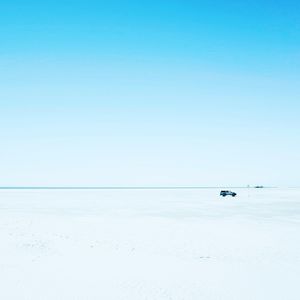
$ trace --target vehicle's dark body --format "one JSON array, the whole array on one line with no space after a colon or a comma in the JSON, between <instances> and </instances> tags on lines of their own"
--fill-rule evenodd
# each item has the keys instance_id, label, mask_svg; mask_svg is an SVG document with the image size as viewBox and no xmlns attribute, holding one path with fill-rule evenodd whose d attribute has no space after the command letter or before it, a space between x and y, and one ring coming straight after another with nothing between
<instances>
[{"instance_id":1,"label":"vehicle's dark body","mask_svg":"<svg viewBox=\"0 0 300 300\"><path fill-rule=\"evenodd\" d=\"M221 194L219 195L224 197L230 195L230 196L235 197L237 194L234 192L226 190L223 190L219 193Z\"/></svg>"}]
</instances>

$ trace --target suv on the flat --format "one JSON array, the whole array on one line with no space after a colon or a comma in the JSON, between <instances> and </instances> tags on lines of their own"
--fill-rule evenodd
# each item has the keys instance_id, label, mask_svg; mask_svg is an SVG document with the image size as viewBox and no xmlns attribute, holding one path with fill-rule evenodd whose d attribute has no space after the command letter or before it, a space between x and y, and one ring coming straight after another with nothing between
<instances>
[{"instance_id":1,"label":"suv on the flat","mask_svg":"<svg viewBox=\"0 0 300 300\"><path fill-rule=\"evenodd\" d=\"M223 190L219 193L221 194L219 195L224 197L230 195L230 196L235 197L237 194L234 192L226 190Z\"/></svg>"}]
</instances>

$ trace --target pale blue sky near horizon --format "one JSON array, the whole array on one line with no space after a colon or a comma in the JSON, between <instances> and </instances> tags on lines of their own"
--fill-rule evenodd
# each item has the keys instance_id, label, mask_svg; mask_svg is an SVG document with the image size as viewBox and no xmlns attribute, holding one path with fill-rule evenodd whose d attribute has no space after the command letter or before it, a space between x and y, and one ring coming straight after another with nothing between
<instances>
[{"instance_id":1,"label":"pale blue sky near horizon","mask_svg":"<svg viewBox=\"0 0 300 300\"><path fill-rule=\"evenodd\" d=\"M0 14L0 140L0 186L85 186L232 186L261 184L275 186L299 186L300 152L300 19L300 3L295 1L95 1L13 1L1 1Z\"/></svg>"}]
</instances>

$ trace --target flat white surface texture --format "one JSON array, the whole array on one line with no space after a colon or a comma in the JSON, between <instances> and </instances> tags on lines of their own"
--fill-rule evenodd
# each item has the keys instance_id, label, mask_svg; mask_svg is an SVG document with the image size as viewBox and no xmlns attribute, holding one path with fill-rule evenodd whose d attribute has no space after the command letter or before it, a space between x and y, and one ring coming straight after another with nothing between
<instances>
[{"instance_id":1,"label":"flat white surface texture","mask_svg":"<svg viewBox=\"0 0 300 300\"><path fill-rule=\"evenodd\" d=\"M229 300L300 300L300 189L246 189L232 189L238 193L236 198L219 196L220 189L174 190L0 190L0 299L37 300L50 299L153 300L208 300L212 299Z\"/></svg>"}]
</instances>

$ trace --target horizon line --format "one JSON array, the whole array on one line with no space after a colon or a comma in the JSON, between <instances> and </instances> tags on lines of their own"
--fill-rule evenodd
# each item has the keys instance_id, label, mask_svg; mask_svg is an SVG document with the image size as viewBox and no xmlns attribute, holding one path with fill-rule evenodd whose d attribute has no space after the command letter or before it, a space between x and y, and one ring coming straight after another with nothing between
<instances>
[{"instance_id":1,"label":"horizon line","mask_svg":"<svg viewBox=\"0 0 300 300\"><path fill-rule=\"evenodd\" d=\"M81 190L111 190L115 189L116 190L134 190L159 189L204 189L227 188L257 188L257 186L0 186L0 190L12 190L17 189L22 190L44 190L48 189L55 190ZM261 188L277 188L274 186L264 186Z\"/></svg>"}]
</instances>

